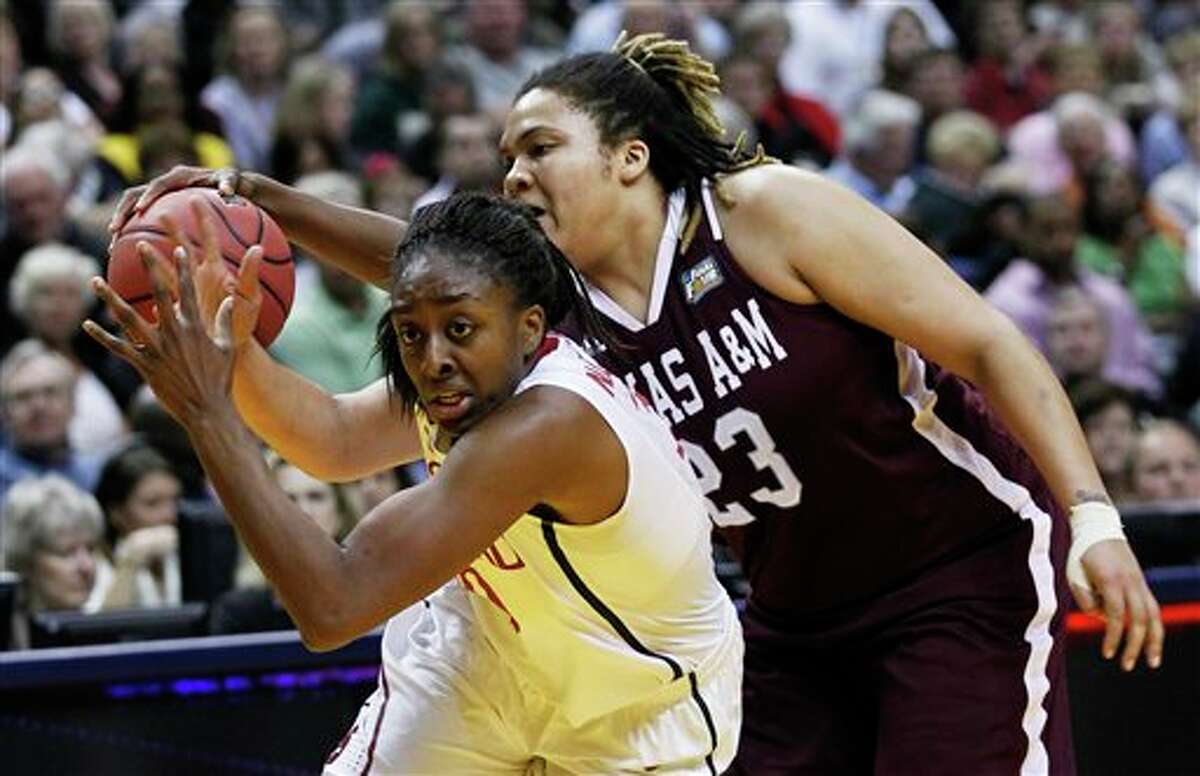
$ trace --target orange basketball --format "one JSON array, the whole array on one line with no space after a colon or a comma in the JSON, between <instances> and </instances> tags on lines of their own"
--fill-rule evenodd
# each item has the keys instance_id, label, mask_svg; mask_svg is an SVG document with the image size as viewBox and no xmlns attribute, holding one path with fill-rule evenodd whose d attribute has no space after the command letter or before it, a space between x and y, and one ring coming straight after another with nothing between
<instances>
[{"instance_id":1,"label":"orange basketball","mask_svg":"<svg viewBox=\"0 0 1200 776\"><path fill-rule=\"evenodd\" d=\"M226 199L211 188L190 188L167 193L156 200L143 213L127 222L113 243L107 273L108 285L148 321L155 321L153 293L150 279L137 253L136 244L144 239L169 258L174 246L161 221L163 215L170 215L194 247L199 247L201 232L188 203L193 196L201 195L204 206L213 212L220 254L231 273L236 274L245 251L252 245L261 245L263 253L259 276L262 293L262 304L254 336L265 347L275 339L287 318L294 296L294 266L289 245L282 231L268 214L248 200L237 196Z\"/></svg>"}]
</instances>

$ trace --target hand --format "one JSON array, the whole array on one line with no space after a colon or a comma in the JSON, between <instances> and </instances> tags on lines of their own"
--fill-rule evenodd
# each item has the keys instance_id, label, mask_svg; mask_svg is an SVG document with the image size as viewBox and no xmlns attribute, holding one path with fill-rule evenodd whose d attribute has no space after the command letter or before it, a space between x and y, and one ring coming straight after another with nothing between
<instances>
[{"instance_id":1,"label":"hand","mask_svg":"<svg viewBox=\"0 0 1200 776\"><path fill-rule=\"evenodd\" d=\"M137 568L142 568L162 560L175 552L179 543L177 527L173 525L160 525L140 528L133 531L119 541L114 551L114 561L119 565L127 564Z\"/></svg>"},{"instance_id":2,"label":"hand","mask_svg":"<svg viewBox=\"0 0 1200 776\"><path fill-rule=\"evenodd\" d=\"M230 273L221 254L213 214L198 196L189 201L193 219L200 229L198 247L169 216L163 216L163 224L176 247L174 255L177 262L181 251L194 250L195 259L193 273L201 319L210 337L215 335L217 313L223 301L232 294L241 297L243 303L234 307L230 342L235 352L245 345L256 327L262 300L261 288L258 283L258 272L261 265L261 248L253 245L244 256L236 278ZM175 279L174 266L164 263L168 278ZM172 296L178 297L177 288ZM254 252L253 262L249 255Z\"/></svg>"},{"instance_id":3,"label":"hand","mask_svg":"<svg viewBox=\"0 0 1200 776\"><path fill-rule=\"evenodd\" d=\"M1127 542L1119 539L1109 539L1095 544L1082 555L1081 562L1093 590L1088 590L1077 585L1071 585L1076 602L1083 611L1103 616L1107 623L1101 649L1105 660L1115 656L1124 631L1125 645L1121 660L1123 671L1133 670L1140 652L1144 652L1147 665L1155 669L1161 664L1164 633L1159 605L1147 586L1140 568Z\"/></svg>"},{"instance_id":4,"label":"hand","mask_svg":"<svg viewBox=\"0 0 1200 776\"><path fill-rule=\"evenodd\" d=\"M133 215L142 213L154 200L168 192L189 187L203 187L216 188L224 197L238 194L251 199L254 186L234 168L211 169L178 165L146 184L126 189L118 202L108 228L110 233L115 236Z\"/></svg>"},{"instance_id":5,"label":"hand","mask_svg":"<svg viewBox=\"0 0 1200 776\"><path fill-rule=\"evenodd\" d=\"M143 241L137 244L140 257L150 276L157 310L158 325L146 322L99 277L93 279L92 286L122 328L125 337L115 337L90 320L84 322L85 331L107 349L134 366L168 411L187 428L207 417L220 416L234 412L229 395L233 363L233 324L236 308L248 304L240 293L225 298L216 316L214 337L209 336L200 318L190 258L186 250L178 253L179 305L173 305L165 258L148 243ZM247 251L242 280L256 279L261 251L253 249Z\"/></svg>"}]
</instances>

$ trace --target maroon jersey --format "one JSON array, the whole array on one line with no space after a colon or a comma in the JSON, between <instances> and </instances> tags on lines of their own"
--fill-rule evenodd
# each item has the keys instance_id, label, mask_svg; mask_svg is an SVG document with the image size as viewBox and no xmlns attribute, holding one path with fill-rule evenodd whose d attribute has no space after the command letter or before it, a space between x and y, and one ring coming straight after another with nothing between
<instances>
[{"instance_id":1,"label":"maroon jersey","mask_svg":"<svg viewBox=\"0 0 1200 776\"><path fill-rule=\"evenodd\" d=\"M763 613L786 620L871 597L905 583L919 573L968 553L1018 528L1022 509L1056 510L1036 468L970 385L927 361L909 347L822 304L801 306L775 297L753 282L730 255L707 190L702 221L685 251L680 245L684 206L682 193L670 198L668 222L659 251L647 322L639 322L594 288L593 299L627 349L609 349L597 357L641 392L672 425L698 474L714 521L723 527L739 554L752 586L752 603Z\"/></svg>"}]
</instances>

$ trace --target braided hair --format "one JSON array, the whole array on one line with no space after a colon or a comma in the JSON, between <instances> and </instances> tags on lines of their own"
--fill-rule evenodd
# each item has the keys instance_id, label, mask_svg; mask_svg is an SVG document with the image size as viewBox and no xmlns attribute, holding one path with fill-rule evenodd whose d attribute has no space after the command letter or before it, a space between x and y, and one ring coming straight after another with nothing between
<instances>
[{"instance_id":1,"label":"braided hair","mask_svg":"<svg viewBox=\"0 0 1200 776\"><path fill-rule=\"evenodd\" d=\"M436 258L479 273L498 285L511 289L517 307L542 306L549 329L571 316L583 338L612 348L616 345L590 301L579 273L540 228L533 209L518 202L479 192L464 192L418 210L395 254L392 265L393 288L414 259L436 252ZM382 316L376 329L376 352L380 355L392 393L401 399L404 411L412 411L419 394L404 369L398 338L389 312Z\"/></svg>"},{"instance_id":2,"label":"braided hair","mask_svg":"<svg viewBox=\"0 0 1200 776\"><path fill-rule=\"evenodd\" d=\"M661 33L650 33L628 38L623 31L610 52L584 54L567 58L534 74L521 86L517 98L539 87L555 92L595 121L602 143L611 147L624 140L640 137L650 148L649 165L653 176L668 193L684 185L690 198L698 197L702 181L771 161L759 147L753 154L742 147L742 137L732 144L724 141L724 130L711 101L719 92L720 80L710 62L691 51L686 41L669 39Z\"/></svg>"}]
</instances>

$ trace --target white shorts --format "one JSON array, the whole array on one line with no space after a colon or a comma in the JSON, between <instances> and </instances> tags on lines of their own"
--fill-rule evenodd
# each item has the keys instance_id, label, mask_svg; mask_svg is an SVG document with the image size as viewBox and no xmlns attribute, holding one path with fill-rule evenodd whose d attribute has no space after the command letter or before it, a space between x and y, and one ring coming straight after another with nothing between
<instances>
[{"instance_id":1,"label":"white shorts","mask_svg":"<svg viewBox=\"0 0 1200 776\"><path fill-rule=\"evenodd\" d=\"M511 774L516 775L611 774L623 772L713 775L726 770L736 752L741 719L742 640L739 632L692 688L690 675L678 680L668 699L621 710L592 721L579 728L568 728L555 704L513 672L506 661L475 629L469 612L435 604L427 605L420 619L407 635L389 625L383 650L397 655L399 645L388 640L408 638L401 657L381 671L378 689L366 700L353 726L327 760L325 776L357 776L361 774L427 774L434 775Z\"/></svg>"}]
</instances>

